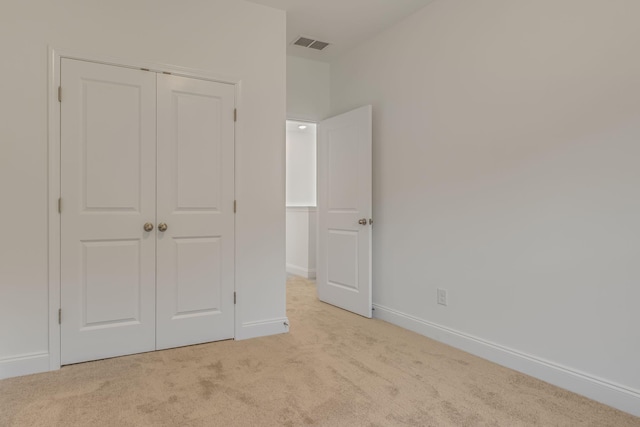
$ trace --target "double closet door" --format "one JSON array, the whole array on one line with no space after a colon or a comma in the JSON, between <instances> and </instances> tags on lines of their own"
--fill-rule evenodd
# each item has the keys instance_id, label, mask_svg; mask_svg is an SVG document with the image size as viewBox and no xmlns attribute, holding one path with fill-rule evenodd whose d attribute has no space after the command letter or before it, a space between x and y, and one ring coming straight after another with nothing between
<instances>
[{"instance_id":1,"label":"double closet door","mask_svg":"<svg viewBox=\"0 0 640 427\"><path fill-rule=\"evenodd\" d=\"M233 85L77 60L63 59L61 65L61 263L61 363L66 364L232 338L234 334L234 126L235 90Z\"/></svg>"}]
</instances>

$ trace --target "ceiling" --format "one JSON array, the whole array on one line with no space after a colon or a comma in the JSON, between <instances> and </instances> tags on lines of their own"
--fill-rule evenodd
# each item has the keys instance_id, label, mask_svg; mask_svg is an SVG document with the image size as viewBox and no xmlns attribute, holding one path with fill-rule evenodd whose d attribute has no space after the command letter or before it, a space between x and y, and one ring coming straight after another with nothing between
<instances>
[{"instance_id":1,"label":"ceiling","mask_svg":"<svg viewBox=\"0 0 640 427\"><path fill-rule=\"evenodd\" d=\"M328 61L372 37L432 2L434 0L247 0L252 2L287 11L287 54L323 61ZM299 36L303 36L332 44L322 51L291 45Z\"/></svg>"},{"instance_id":2,"label":"ceiling","mask_svg":"<svg viewBox=\"0 0 640 427\"><path fill-rule=\"evenodd\" d=\"M304 122L300 121L288 120L286 122L286 131L289 132L310 133L315 134L316 132L316 123ZM300 128L301 125L304 128Z\"/></svg>"}]
</instances>

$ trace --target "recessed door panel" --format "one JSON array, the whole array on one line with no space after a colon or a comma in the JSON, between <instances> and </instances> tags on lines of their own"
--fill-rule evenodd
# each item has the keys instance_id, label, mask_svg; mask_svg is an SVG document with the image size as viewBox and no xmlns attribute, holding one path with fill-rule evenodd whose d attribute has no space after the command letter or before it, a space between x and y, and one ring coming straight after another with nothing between
<instances>
[{"instance_id":1,"label":"recessed door panel","mask_svg":"<svg viewBox=\"0 0 640 427\"><path fill-rule=\"evenodd\" d=\"M155 223L156 145L156 80L155 73L62 58L61 80L64 96L61 106L61 191L62 203L61 226L61 362L66 364L146 351L155 349L155 236L142 228L146 222Z\"/></svg>"},{"instance_id":2,"label":"recessed door panel","mask_svg":"<svg viewBox=\"0 0 640 427\"><path fill-rule=\"evenodd\" d=\"M358 281L358 235L357 231L332 230L328 230L328 236L327 267L328 273L327 277L329 286L336 286L348 289L357 290L359 286Z\"/></svg>"},{"instance_id":3,"label":"recessed door panel","mask_svg":"<svg viewBox=\"0 0 640 427\"><path fill-rule=\"evenodd\" d=\"M220 312L221 293L221 241L219 237L205 237L203 238L195 238L175 239L177 281L176 279L176 307L174 317L182 316L214 314Z\"/></svg>"},{"instance_id":4,"label":"recessed door panel","mask_svg":"<svg viewBox=\"0 0 640 427\"><path fill-rule=\"evenodd\" d=\"M122 241L98 241L82 242L83 250L83 270L82 284L84 296L83 331L88 327L116 327L121 326L128 322L140 322L141 271L140 258L140 240L126 240Z\"/></svg>"},{"instance_id":5,"label":"recessed door panel","mask_svg":"<svg viewBox=\"0 0 640 427\"><path fill-rule=\"evenodd\" d=\"M141 172L142 117L141 86L116 81L83 79L82 84L81 117L83 152L81 161L83 165L84 185L83 197L85 209L93 211L109 210L138 211L140 206Z\"/></svg>"},{"instance_id":6,"label":"recessed door panel","mask_svg":"<svg viewBox=\"0 0 640 427\"><path fill-rule=\"evenodd\" d=\"M327 139L328 161L327 166L329 170L327 175L328 181L328 207L329 212L357 212L359 204L359 155L360 137L357 127L352 125L347 125L327 130Z\"/></svg>"},{"instance_id":7,"label":"recessed door panel","mask_svg":"<svg viewBox=\"0 0 640 427\"><path fill-rule=\"evenodd\" d=\"M176 210L219 210L222 180L220 165L223 133L221 124L224 102L218 95L173 91L173 111L177 139L180 143L176 145L176 161L177 199ZM208 191L201 191L205 182Z\"/></svg>"}]
</instances>

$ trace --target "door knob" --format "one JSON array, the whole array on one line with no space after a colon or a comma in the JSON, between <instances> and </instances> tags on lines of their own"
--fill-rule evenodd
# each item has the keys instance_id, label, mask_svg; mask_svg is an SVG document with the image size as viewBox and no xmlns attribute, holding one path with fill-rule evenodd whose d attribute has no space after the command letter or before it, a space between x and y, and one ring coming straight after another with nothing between
<instances>
[{"instance_id":1,"label":"door knob","mask_svg":"<svg viewBox=\"0 0 640 427\"><path fill-rule=\"evenodd\" d=\"M161 223L159 224L158 225L158 230L162 232L166 231L168 227L166 223Z\"/></svg>"},{"instance_id":2,"label":"door knob","mask_svg":"<svg viewBox=\"0 0 640 427\"><path fill-rule=\"evenodd\" d=\"M366 218L363 218L361 219L357 222L361 225L366 225L367 223L367 222Z\"/></svg>"},{"instance_id":3,"label":"door knob","mask_svg":"<svg viewBox=\"0 0 640 427\"><path fill-rule=\"evenodd\" d=\"M144 231L149 232L153 230L154 226L152 223L148 222L143 225Z\"/></svg>"}]
</instances>

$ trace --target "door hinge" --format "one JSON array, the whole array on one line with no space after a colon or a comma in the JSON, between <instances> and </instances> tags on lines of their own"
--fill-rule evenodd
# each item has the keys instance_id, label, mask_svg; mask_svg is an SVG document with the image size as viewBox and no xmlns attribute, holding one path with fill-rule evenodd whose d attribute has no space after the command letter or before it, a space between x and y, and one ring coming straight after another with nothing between
<instances>
[{"instance_id":1,"label":"door hinge","mask_svg":"<svg viewBox=\"0 0 640 427\"><path fill-rule=\"evenodd\" d=\"M237 300L237 296L235 290L234 292L234 305L236 304Z\"/></svg>"},{"instance_id":2,"label":"door hinge","mask_svg":"<svg viewBox=\"0 0 640 427\"><path fill-rule=\"evenodd\" d=\"M60 197L58 200L58 212L61 213L62 209L62 200Z\"/></svg>"},{"instance_id":3,"label":"door hinge","mask_svg":"<svg viewBox=\"0 0 640 427\"><path fill-rule=\"evenodd\" d=\"M62 312L61 307L58 311L58 323L61 324L61 320L62 316L61 314Z\"/></svg>"},{"instance_id":4,"label":"door hinge","mask_svg":"<svg viewBox=\"0 0 640 427\"><path fill-rule=\"evenodd\" d=\"M237 211L237 202L238 201L234 200L233 209L234 215Z\"/></svg>"},{"instance_id":5,"label":"door hinge","mask_svg":"<svg viewBox=\"0 0 640 427\"><path fill-rule=\"evenodd\" d=\"M62 94L61 87L60 85L58 88L58 101L61 102L62 98Z\"/></svg>"},{"instance_id":6,"label":"door hinge","mask_svg":"<svg viewBox=\"0 0 640 427\"><path fill-rule=\"evenodd\" d=\"M234 108L234 122L237 122L237 109Z\"/></svg>"}]
</instances>

